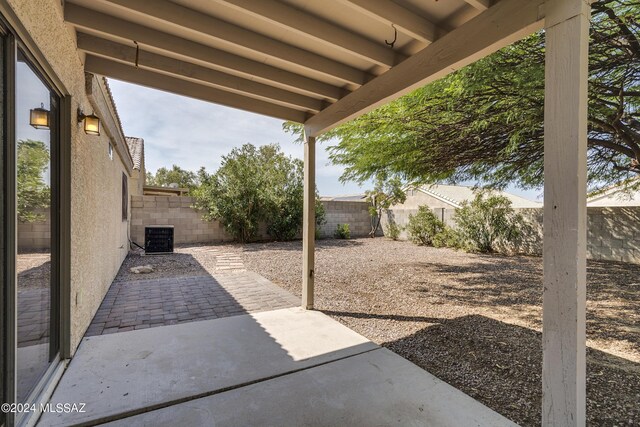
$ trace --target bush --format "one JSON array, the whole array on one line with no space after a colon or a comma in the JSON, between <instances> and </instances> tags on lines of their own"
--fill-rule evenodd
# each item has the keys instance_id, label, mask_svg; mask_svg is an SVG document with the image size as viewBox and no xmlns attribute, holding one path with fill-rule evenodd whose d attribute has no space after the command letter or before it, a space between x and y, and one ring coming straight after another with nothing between
<instances>
[{"instance_id":1,"label":"bush","mask_svg":"<svg viewBox=\"0 0 640 427\"><path fill-rule=\"evenodd\" d=\"M479 192L471 203L464 202L461 207L455 210L454 219L457 225L457 231L462 247L467 250L481 252L494 252L500 244L516 242L520 235L520 231L525 227L524 221L521 215L515 213L508 198L502 196L489 194L485 192Z\"/></svg>"},{"instance_id":2,"label":"bush","mask_svg":"<svg viewBox=\"0 0 640 427\"><path fill-rule=\"evenodd\" d=\"M461 247L460 237L457 231L445 225L444 229L433 237L433 246L438 248L445 247L457 249Z\"/></svg>"},{"instance_id":3,"label":"bush","mask_svg":"<svg viewBox=\"0 0 640 427\"><path fill-rule=\"evenodd\" d=\"M315 212L316 225L315 228L315 238L316 240L320 239L321 233L320 229L322 225L326 223L326 210L324 206L320 200L316 199Z\"/></svg>"},{"instance_id":4,"label":"bush","mask_svg":"<svg viewBox=\"0 0 640 427\"><path fill-rule=\"evenodd\" d=\"M342 239L350 239L350 229L349 224L338 224L336 230L334 234L335 238Z\"/></svg>"},{"instance_id":5,"label":"bush","mask_svg":"<svg viewBox=\"0 0 640 427\"><path fill-rule=\"evenodd\" d=\"M398 240L400 234L402 230L402 228L394 221L390 221L386 227L385 226L384 235L387 237L393 240Z\"/></svg>"},{"instance_id":6,"label":"bush","mask_svg":"<svg viewBox=\"0 0 640 427\"><path fill-rule=\"evenodd\" d=\"M428 206L420 206L416 215L409 215L409 219L407 229L410 239L414 243L420 245L425 245L429 246L433 244L433 238L445 230L445 224L435 216Z\"/></svg>"}]
</instances>

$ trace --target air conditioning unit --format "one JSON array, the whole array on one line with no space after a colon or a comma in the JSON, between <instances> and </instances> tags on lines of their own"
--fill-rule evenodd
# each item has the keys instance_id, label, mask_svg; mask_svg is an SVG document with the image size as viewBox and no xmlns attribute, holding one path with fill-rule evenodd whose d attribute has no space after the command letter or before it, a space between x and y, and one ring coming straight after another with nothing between
<instances>
[{"instance_id":1,"label":"air conditioning unit","mask_svg":"<svg viewBox=\"0 0 640 427\"><path fill-rule=\"evenodd\" d=\"M174 226L170 225L153 225L145 227L145 253L150 254L171 253L173 252L174 232Z\"/></svg>"}]
</instances>

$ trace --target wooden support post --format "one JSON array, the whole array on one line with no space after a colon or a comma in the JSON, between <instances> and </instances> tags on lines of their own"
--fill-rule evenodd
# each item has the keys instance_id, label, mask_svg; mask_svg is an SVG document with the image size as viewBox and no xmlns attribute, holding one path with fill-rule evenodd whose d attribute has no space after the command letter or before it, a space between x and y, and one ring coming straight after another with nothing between
<instances>
[{"instance_id":1,"label":"wooden support post","mask_svg":"<svg viewBox=\"0 0 640 427\"><path fill-rule=\"evenodd\" d=\"M305 131L304 154L304 180L303 229L302 233L303 241L303 261L302 284L302 307L306 309L313 309L314 303L314 261L315 239L315 137L309 136Z\"/></svg>"},{"instance_id":2,"label":"wooden support post","mask_svg":"<svg viewBox=\"0 0 640 427\"><path fill-rule=\"evenodd\" d=\"M590 7L587 0L547 0L545 6L546 50L544 134L544 254L543 330L543 426L584 426L586 419L586 344L585 333L586 277L586 218L587 115L588 47Z\"/></svg>"}]
</instances>

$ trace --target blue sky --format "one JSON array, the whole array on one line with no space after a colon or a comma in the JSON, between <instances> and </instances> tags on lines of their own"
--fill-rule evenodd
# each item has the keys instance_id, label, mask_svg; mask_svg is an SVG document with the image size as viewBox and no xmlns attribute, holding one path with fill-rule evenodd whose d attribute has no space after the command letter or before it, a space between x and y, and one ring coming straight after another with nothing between
<instances>
[{"instance_id":1,"label":"blue sky","mask_svg":"<svg viewBox=\"0 0 640 427\"><path fill-rule=\"evenodd\" d=\"M303 157L303 146L293 142L294 137L282 131L282 120L275 119L127 83L111 79L109 81L126 136L144 137L146 169L153 172L162 166L171 167L174 163L183 168L195 171L203 166L211 173L219 167L220 158L233 148L248 143L259 145L278 143L286 154L299 158ZM341 184L339 180L343 167L331 165L326 152L326 144L319 144L317 151L317 186L321 195L337 195L363 193L367 188L353 183ZM510 189L513 193L535 200L542 191L525 191Z\"/></svg>"}]
</instances>

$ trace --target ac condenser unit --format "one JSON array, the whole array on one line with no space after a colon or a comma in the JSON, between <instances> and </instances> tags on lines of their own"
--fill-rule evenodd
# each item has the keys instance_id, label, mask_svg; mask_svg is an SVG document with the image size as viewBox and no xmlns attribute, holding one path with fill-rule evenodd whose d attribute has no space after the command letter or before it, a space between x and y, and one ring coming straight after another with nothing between
<instances>
[{"instance_id":1,"label":"ac condenser unit","mask_svg":"<svg viewBox=\"0 0 640 427\"><path fill-rule=\"evenodd\" d=\"M174 231L174 226L170 225L154 225L145 227L145 253L150 254L169 253L173 253Z\"/></svg>"}]
</instances>

